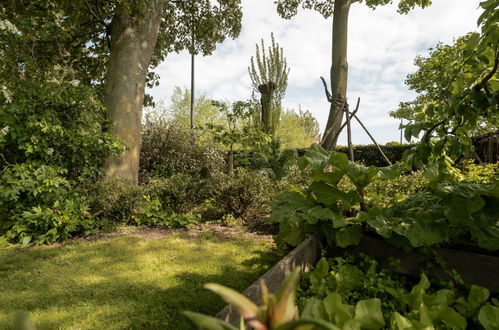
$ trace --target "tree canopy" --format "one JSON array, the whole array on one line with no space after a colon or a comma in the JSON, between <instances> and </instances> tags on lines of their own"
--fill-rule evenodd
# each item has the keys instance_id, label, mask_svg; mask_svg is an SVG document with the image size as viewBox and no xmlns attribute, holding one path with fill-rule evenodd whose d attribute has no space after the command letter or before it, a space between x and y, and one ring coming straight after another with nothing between
<instances>
[{"instance_id":1,"label":"tree canopy","mask_svg":"<svg viewBox=\"0 0 499 330\"><path fill-rule=\"evenodd\" d=\"M486 126L494 130L499 128L499 81L497 73L499 66L499 1L489 0L480 3L484 11L477 22L481 33L473 33L457 40L453 46L439 46L426 59L418 58L416 63L420 63L420 69L416 74L410 75L408 80L410 87L421 93L415 101L406 106L402 106L397 115L411 120L405 128L406 139L421 136L421 142L407 155L407 159L415 165L429 168L434 177L453 175L452 166L464 157L468 157L473 150L472 137Z\"/></svg>"}]
</instances>

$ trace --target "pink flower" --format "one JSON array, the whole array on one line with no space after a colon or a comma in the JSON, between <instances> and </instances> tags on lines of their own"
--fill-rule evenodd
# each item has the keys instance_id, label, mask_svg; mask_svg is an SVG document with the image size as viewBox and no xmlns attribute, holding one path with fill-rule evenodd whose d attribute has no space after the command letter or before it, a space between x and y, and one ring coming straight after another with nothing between
<instances>
[{"instance_id":1,"label":"pink flower","mask_svg":"<svg viewBox=\"0 0 499 330\"><path fill-rule=\"evenodd\" d=\"M89 215L89 214L85 212L85 213L82 214L83 217L88 217Z\"/></svg>"}]
</instances>

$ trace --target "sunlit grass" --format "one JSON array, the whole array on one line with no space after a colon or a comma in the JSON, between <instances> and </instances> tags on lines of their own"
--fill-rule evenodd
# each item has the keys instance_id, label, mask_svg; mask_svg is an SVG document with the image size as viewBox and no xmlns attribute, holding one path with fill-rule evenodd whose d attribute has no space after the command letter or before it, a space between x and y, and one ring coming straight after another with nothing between
<instances>
[{"instance_id":1,"label":"sunlit grass","mask_svg":"<svg viewBox=\"0 0 499 330\"><path fill-rule=\"evenodd\" d=\"M149 239L133 236L107 238L89 242L82 241L63 246L58 245L0 252L0 329L12 329L14 316L17 311L28 311L37 329L195 329L180 313L184 309L215 315L225 304L215 295L201 288L204 282L217 282L242 291L271 266L277 258L268 239L230 238L219 238L212 234L204 234L196 238L173 235L163 239Z\"/></svg>"}]
</instances>

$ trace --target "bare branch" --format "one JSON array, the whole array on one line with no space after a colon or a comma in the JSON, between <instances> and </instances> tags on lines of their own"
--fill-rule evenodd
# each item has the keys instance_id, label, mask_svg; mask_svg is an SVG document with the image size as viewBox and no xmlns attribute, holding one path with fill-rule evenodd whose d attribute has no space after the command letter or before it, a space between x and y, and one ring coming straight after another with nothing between
<instances>
[{"instance_id":1,"label":"bare branch","mask_svg":"<svg viewBox=\"0 0 499 330\"><path fill-rule=\"evenodd\" d=\"M328 89L327 84L324 78L321 76L320 78L322 81L324 88L326 96L327 99L330 104L333 100L332 96L329 92Z\"/></svg>"}]
</instances>

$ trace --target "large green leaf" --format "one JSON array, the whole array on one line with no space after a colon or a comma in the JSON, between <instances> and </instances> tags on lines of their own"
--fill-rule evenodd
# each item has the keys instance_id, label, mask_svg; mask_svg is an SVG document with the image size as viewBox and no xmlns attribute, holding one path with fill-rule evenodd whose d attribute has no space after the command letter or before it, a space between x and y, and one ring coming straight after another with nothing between
<instances>
[{"instance_id":1,"label":"large green leaf","mask_svg":"<svg viewBox=\"0 0 499 330\"><path fill-rule=\"evenodd\" d=\"M372 166L368 167L360 166L350 161L348 169L347 175L354 185L359 189L363 189L369 184L373 182L380 177L380 171L378 167Z\"/></svg>"},{"instance_id":2,"label":"large green leaf","mask_svg":"<svg viewBox=\"0 0 499 330\"><path fill-rule=\"evenodd\" d=\"M385 324L381 308L381 300L377 298L373 298L360 301L357 303L355 311L355 320L358 321L363 329L370 329L374 330L384 328Z\"/></svg>"},{"instance_id":3,"label":"large green leaf","mask_svg":"<svg viewBox=\"0 0 499 330\"><path fill-rule=\"evenodd\" d=\"M351 225L341 228L335 233L336 245L343 248L349 246L358 244L363 236L361 227L358 225Z\"/></svg>"},{"instance_id":4,"label":"large green leaf","mask_svg":"<svg viewBox=\"0 0 499 330\"><path fill-rule=\"evenodd\" d=\"M394 228L394 232L407 238L413 247L429 246L435 244L445 241L449 235L449 227L445 219L434 219L425 217L423 213L422 217L405 219Z\"/></svg>"},{"instance_id":5,"label":"large green leaf","mask_svg":"<svg viewBox=\"0 0 499 330\"><path fill-rule=\"evenodd\" d=\"M307 210L304 215L306 217L309 224L314 224L321 220L331 220L333 228L339 228L345 226L345 222L344 218L338 211L334 211L328 208L326 208L319 206L317 206Z\"/></svg>"},{"instance_id":6,"label":"large green leaf","mask_svg":"<svg viewBox=\"0 0 499 330\"><path fill-rule=\"evenodd\" d=\"M210 290L222 297L223 300L230 304L234 306L234 307L244 319L256 318L260 309L252 302L248 298L234 290L224 286L214 283L208 283L204 285L205 288Z\"/></svg>"},{"instance_id":7,"label":"large green leaf","mask_svg":"<svg viewBox=\"0 0 499 330\"><path fill-rule=\"evenodd\" d=\"M360 198L358 194L354 191L345 192L339 189L338 187L327 184L323 182L315 182L311 184L309 189L317 201L329 207L334 208L338 208L341 210L347 209L360 202Z\"/></svg>"}]
</instances>

